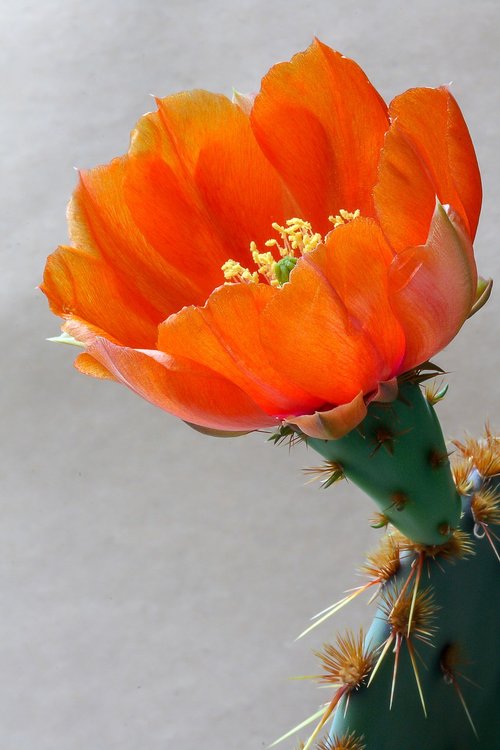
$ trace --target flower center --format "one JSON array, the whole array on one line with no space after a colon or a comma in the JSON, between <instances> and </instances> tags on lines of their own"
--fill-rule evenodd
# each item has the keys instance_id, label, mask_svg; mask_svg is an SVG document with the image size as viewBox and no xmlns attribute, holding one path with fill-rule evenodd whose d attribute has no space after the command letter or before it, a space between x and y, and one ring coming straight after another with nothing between
<instances>
[{"instance_id":1,"label":"flower center","mask_svg":"<svg viewBox=\"0 0 500 750\"><path fill-rule=\"evenodd\" d=\"M324 237L319 233L313 232L311 223L297 217L286 220L284 227L275 222L271 225L279 236L279 239L270 239L265 242L265 246L270 249L264 252L260 252L255 242L250 242L250 254L258 270L251 271L233 259L227 260L221 268L227 283L259 283L262 278L272 286L280 286L287 282L290 274L300 256L312 251L320 244L324 242ZM359 217L360 212L357 208L353 213L341 208L338 215L328 217L334 229ZM275 254L279 254L280 258L276 260Z\"/></svg>"}]
</instances>

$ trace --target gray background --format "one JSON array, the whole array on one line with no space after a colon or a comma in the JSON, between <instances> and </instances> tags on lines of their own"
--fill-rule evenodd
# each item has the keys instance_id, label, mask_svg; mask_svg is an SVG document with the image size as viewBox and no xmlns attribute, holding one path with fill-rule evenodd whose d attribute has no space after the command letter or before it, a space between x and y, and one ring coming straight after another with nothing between
<instances>
[{"instance_id":1,"label":"gray background","mask_svg":"<svg viewBox=\"0 0 500 750\"><path fill-rule=\"evenodd\" d=\"M163 95L194 86L223 92L255 90L269 66L307 46L314 35L357 60L386 99L413 85L437 85L452 81L475 142L484 179L485 201L476 247L480 272L500 278L499 227L499 4L493 0L396 2L299 1L99 0L3 0L1 6L2 116L2 412L0 554L0 748L7 750L148 750L183 748L257 750L314 710L323 695L313 684L289 681L289 676L317 671L311 652L337 628L369 619L364 603L355 605L309 639L293 643L310 615L335 600L354 581L353 570L377 536L367 523L372 505L352 487L343 486L325 492L305 483L300 469L320 462L303 449L272 448L261 434L225 441L203 437L114 384L91 381L72 370L72 350L44 343L59 328L36 289L47 253L66 238L65 205L76 180L72 166L89 167L124 151L135 119L153 106L149 93ZM498 292L437 361L450 371L451 393L439 409L447 436L479 431L488 416L499 423Z\"/></svg>"}]
</instances>

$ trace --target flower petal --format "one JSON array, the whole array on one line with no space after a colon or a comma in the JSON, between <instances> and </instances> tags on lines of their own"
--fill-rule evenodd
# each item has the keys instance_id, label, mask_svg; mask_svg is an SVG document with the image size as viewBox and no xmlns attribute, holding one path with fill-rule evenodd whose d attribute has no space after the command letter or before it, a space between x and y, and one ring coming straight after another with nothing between
<instances>
[{"instance_id":1,"label":"flower petal","mask_svg":"<svg viewBox=\"0 0 500 750\"><path fill-rule=\"evenodd\" d=\"M97 338L88 348L88 353L117 380L154 405L190 423L215 430L241 432L277 425L277 420L262 411L247 394L225 378L202 366L187 360L173 358L156 351L144 351L118 346L103 338Z\"/></svg>"},{"instance_id":2,"label":"flower petal","mask_svg":"<svg viewBox=\"0 0 500 750\"><path fill-rule=\"evenodd\" d=\"M132 138L125 193L125 199L135 222L150 244L188 277L194 279L204 290L203 299L193 298L189 303L202 304L211 292L223 279L219 268L229 257L248 265L250 258L249 245L252 240L260 244L268 239L272 221L282 221L295 211L279 176L261 152L253 134L247 115L226 97L195 90L158 100L158 111L141 119Z\"/></svg>"},{"instance_id":3,"label":"flower petal","mask_svg":"<svg viewBox=\"0 0 500 750\"><path fill-rule=\"evenodd\" d=\"M357 426L365 417L367 413L367 408L362 393L359 393L352 401L325 411L317 411L311 414L288 418L285 422L295 425L306 435L313 438L328 440L341 438Z\"/></svg>"},{"instance_id":4,"label":"flower petal","mask_svg":"<svg viewBox=\"0 0 500 750\"><path fill-rule=\"evenodd\" d=\"M329 230L328 215L337 213L341 208L351 211L360 208L362 215L373 215L372 189L376 181L378 159L388 121L386 105L357 64L316 40L306 51L293 57L292 61L274 66L262 81L261 92L257 95L251 115L252 126L263 151L282 176L299 206L299 215L311 222L316 230L324 234Z\"/></svg>"},{"instance_id":5,"label":"flower petal","mask_svg":"<svg viewBox=\"0 0 500 750\"><path fill-rule=\"evenodd\" d=\"M61 247L48 258L44 274L44 280L40 287L48 298L53 312L62 317L78 316L94 326L98 327L110 337L118 341L137 346L154 346L157 333L154 309L145 300L141 299L133 285L128 283L98 256L75 248Z\"/></svg>"},{"instance_id":6,"label":"flower petal","mask_svg":"<svg viewBox=\"0 0 500 750\"><path fill-rule=\"evenodd\" d=\"M392 123L386 137L381 157L378 181L374 191L376 209L382 226L395 251L425 243L437 196L442 204L450 204L459 214L472 239L475 235L481 204L481 181L475 154L468 130L456 101L447 89L416 88L408 91L398 97L391 103L389 111Z\"/></svg>"},{"instance_id":7,"label":"flower petal","mask_svg":"<svg viewBox=\"0 0 500 750\"><path fill-rule=\"evenodd\" d=\"M108 264L113 274L135 290L129 305L141 307L147 303L154 311L156 325L171 312L193 301L204 301L206 294L205 284L200 284L196 276L187 275L184 269L179 269L166 253L162 254L148 242L127 206L125 192L133 167L133 161L126 156L113 160L110 164L80 173L80 183L74 193L69 212L69 225L71 238L74 245L99 257ZM173 203L174 209L181 198L173 190L157 194L156 201ZM176 247L175 253L182 254L183 248ZM155 203L148 207L151 212L155 212ZM152 183L157 188L168 187ZM144 174L143 179L150 179L150 175Z\"/></svg>"},{"instance_id":8,"label":"flower petal","mask_svg":"<svg viewBox=\"0 0 500 750\"><path fill-rule=\"evenodd\" d=\"M159 101L159 111L142 117L132 136L129 155L112 161L109 165L82 172L69 210L71 240L80 252L73 257L70 248L60 252L51 262L51 282L43 287L54 298L54 308L64 309L100 327L129 346L146 348L153 345L152 330L167 316L188 304L203 304L210 293L223 279L221 265L230 257L248 264L250 241L264 242L268 238L272 221L283 220L295 211L279 177L260 151L246 115L225 97L203 92L190 92ZM76 285L72 266L77 265L86 289L85 294L101 300L90 312L80 295L75 294ZM118 298L126 297L128 310L121 316L115 304L106 312L104 301L110 299L111 287L118 291ZM143 340L138 341L141 325L125 322L130 318L145 319Z\"/></svg>"},{"instance_id":9,"label":"flower petal","mask_svg":"<svg viewBox=\"0 0 500 750\"><path fill-rule=\"evenodd\" d=\"M170 355L187 359L207 367L230 380L245 391L265 412L278 416L292 412L299 413L321 405L321 401L294 385L270 365L261 343L261 314L270 300L278 293L277 289L266 284L233 284L223 286L214 291L203 308L189 307L170 317L161 325L159 331L158 348Z\"/></svg>"},{"instance_id":10,"label":"flower petal","mask_svg":"<svg viewBox=\"0 0 500 750\"><path fill-rule=\"evenodd\" d=\"M446 346L454 337L470 313L476 295L477 277L471 242L457 214L437 202L426 245L406 249L395 257L390 270L390 294L391 304L405 332L406 338L406 351L401 371L406 371L428 360Z\"/></svg>"},{"instance_id":11,"label":"flower petal","mask_svg":"<svg viewBox=\"0 0 500 750\"><path fill-rule=\"evenodd\" d=\"M108 379L115 380L114 376L99 362L86 352L82 352L75 360L74 365L81 373L99 379Z\"/></svg>"},{"instance_id":12,"label":"flower petal","mask_svg":"<svg viewBox=\"0 0 500 750\"><path fill-rule=\"evenodd\" d=\"M398 373L405 346L403 331L389 304L388 295L388 270L393 256L378 225L371 219L357 219L346 225L338 228L329 234L324 245L302 257L290 275L290 281L281 288L263 311L262 340L269 358L275 369L300 387L322 398L325 404L340 404L350 402L360 391L366 394L376 389L379 382L389 379Z\"/></svg>"}]
</instances>

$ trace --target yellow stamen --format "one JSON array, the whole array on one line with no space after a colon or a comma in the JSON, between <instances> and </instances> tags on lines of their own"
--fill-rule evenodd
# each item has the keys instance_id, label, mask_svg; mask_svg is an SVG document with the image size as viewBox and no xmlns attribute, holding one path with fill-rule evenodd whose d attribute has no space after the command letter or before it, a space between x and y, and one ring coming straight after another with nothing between
<instances>
[{"instance_id":1,"label":"yellow stamen","mask_svg":"<svg viewBox=\"0 0 500 750\"><path fill-rule=\"evenodd\" d=\"M281 257L296 256L295 250L300 254L313 251L323 240L322 234L317 233L313 233L311 224L299 218L295 217L286 221L286 226L282 226L275 222L271 226L281 237L282 245L275 239L268 240L265 244L269 247L277 247Z\"/></svg>"},{"instance_id":2,"label":"yellow stamen","mask_svg":"<svg viewBox=\"0 0 500 750\"><path fill-rule=\"evenodd\" d=\"M251 273L249 269L244 267L236 261L230 259L225 262L221 268L224 274L224 278L228 281L232 281L248 283L258 283L258 272Z\"/></svg>"},{"instance_id":3,"label":"yellow stamen","mask_svg":"<svg viewBox=\"0 0 500 750\"><path fill-rule=\"evenodd\" d=\"M274 268L276 264L274 257L270 251L262 253L259 252L257 248L256 243L252 241L250 244L250 250L252 258L258 269L258 274L260 274L272 285L277 285Z\"/></svg>"},{"instance_id":4,"label":"yellow stamen","mask_svg":"<svg viewBox=\"0 0 500 750\"><path fill-rule=\"evenodd\" d=\"M296 261L300 256L313 251L324 241L324 237L319 233L313 231L310 223L298 217L293 217L285 222L284 226L274 222L271 227L279 234L279 239L270 239L265 242L265 247L270 249L261 253L253 240L250 244L250 253L253 261L257 267L257 271L251 271L233 259L226 261L221 268L227 283L259 283L261 276L272 286L280 286L288 280L288 276ZM349 213L346 209L340 209L339 215L328 217L334 229L359 217L360 213L359 209ZM271 248L277 250L281 260L277 261Z\"/></svg>"},{"instance_id":5,"label":"yellow stamen","mask_svg":"<svg viewBox=\"0 0 500 750\"><path fill-rule=\"evenodd\" d=\"M349 212L344 209L340 209L339 214L335 216L329 216L328 219L334 226L334 228L344 225L357 218L360 216L360 211L361 210L357 209L353 212Z\"/></svg>"}]
</instances>

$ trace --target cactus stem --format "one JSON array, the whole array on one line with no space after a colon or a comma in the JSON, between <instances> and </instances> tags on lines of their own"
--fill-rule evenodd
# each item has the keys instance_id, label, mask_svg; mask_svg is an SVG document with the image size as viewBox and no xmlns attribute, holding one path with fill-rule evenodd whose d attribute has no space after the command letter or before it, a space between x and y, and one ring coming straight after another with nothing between
<instances>
[{"instance_id":1,"label":"cactus stem","mask_svg":"<svg viewBox=\"0 0 500 750\"><path fill-rule=\"evenodd\" d=\"M481 473L466 454L456 479L469 489L461 498L462 513L459 519L434 514L434 529L445 520L453 529L448 540L422 539L405 532L391 531L384 537L392 537L401 564L395 575L380 587L376 614L366 638L375 655L367 689L351 694L349 708L344 718L343 706L334 714L331 737L355 730L369 749L428 747L434 750L464 750L475 745L485 750L497 749L500 730L498 707L499 669L495 660L496 632L486 614L499 611L500 599L498 568L500 557L500 474L484 476L500 467L500 440L487 433L482 440L464 447L467 454L473 452L483 460ZM408 491L411 498L403 514L412 509L419 490L407 487L404 476L396 486ZM452 475L448 468L434 472L426 460L423 472L439 483L443 474ZM423 446L422 457L427 458L432 441ZM384 451L380 454L390 472L390 461ZM388 499L395 486L393 481L385 495ZM400 444L395 447L395 457L399 456ZM368 570L378 566L370 560ZM401 514L393 513L398 523Z\"/></svg>"},{"instance_id":2,"label":"cactus stem","mask_svg":"<svg viewBox=\"0 0 500 750\"><path fill-rule=\"evenodd\" d=\"M460 499L452 478L447 451L440 426L432 407L426 400L419 386L404 382L400 387L398 399L390 404L390 408L378 403L370 404L367 415L359 428L336 440L307 439L307 443L328 460L340 463L347 478L371 495L384 515L407 536L426 544L440 544L446 541L447 533L458 526L460 518ZM434 465L429 462L429 455Z\"/></svg>"}]
</instances>

